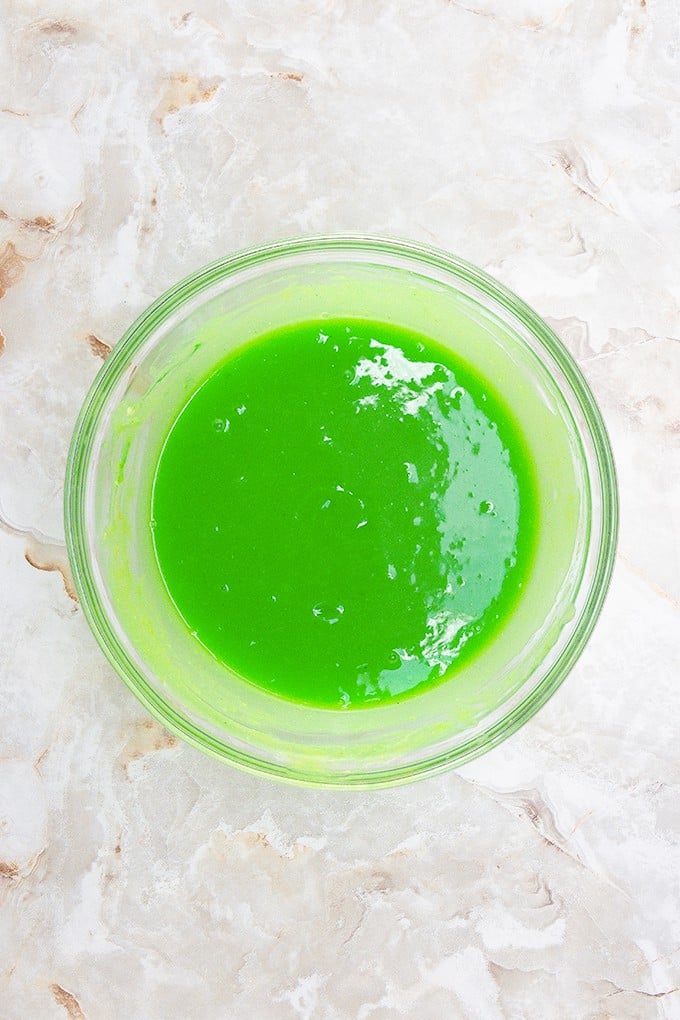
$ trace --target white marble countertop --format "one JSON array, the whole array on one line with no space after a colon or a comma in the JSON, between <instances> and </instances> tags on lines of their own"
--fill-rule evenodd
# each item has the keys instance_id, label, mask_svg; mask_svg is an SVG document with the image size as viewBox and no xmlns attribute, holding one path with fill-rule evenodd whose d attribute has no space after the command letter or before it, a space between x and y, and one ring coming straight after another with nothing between
<instances>
[{"instance_id":1,"label":"white marble countertop","mask_svg":"<svg viewBox=\"0 0 680 1020\"><path fill-rule=\"evenodd\" d=\"M4 1020L346 1020L521 1020L680 1018L680 471L680 39L677 0L147 0L113 4L90 0L0 0L0 496L5 524L0 538L0 1014ZM517 291L550 321L579 361L601 404L617 457L622 501L621 541L612 589L599 625L580 663L549 705L502 747L459 772L394 791L360 794L306 791L243 775L178 742L152 721L102 658L73 595L60 543L63 475L70 430L101 359L132 319L163 289L207 261L245 245L299 233L343 230L385 232L437 243L477 263Z\"/></svg>"}]
</instances>

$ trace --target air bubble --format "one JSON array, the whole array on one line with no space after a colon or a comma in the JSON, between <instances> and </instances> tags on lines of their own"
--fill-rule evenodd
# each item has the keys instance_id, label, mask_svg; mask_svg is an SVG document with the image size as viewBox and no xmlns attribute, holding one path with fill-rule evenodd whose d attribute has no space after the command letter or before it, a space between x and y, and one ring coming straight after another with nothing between
<instances>
[{"instance_id":1,"label":"air bubble","mask_svg":"<svg viewBox=\"0 0 680 1020\"><path fill-rule=\"evenodd\" d=\"M452 406L455 410L459 410L461 405L461 401L463 396L465 392L463 388L459 387L455 387L451 392L450 397L450 401Z\"/></svg>"},{"instance_id":2,"label":"air bubble","mask_svg":"<svg viewBox=\"0 0 680 1020\"><path fill-rule=\"evenodd\" d=\"M496 516L496 512L494 503L489 500L482 500L479 505L479 513L483 515Z\"/></svg>"},{"instance_id":3,"label":"air bubble","mask_svg":"<svg viewBox=\"0 0 680 1020\"><path fill-rule=\"evenodd\" d=\"M323 601L316 604L312 609L314 617L330 625L338 623L345 610L343 604L336 604L327 601Z\"/></svg>"}]
</instances>

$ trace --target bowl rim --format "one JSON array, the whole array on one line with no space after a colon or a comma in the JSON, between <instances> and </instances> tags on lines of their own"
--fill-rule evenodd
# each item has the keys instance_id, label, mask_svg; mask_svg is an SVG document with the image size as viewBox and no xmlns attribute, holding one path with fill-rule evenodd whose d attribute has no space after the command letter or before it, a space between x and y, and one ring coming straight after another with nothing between
<instances>
[{"instance_id":1,"label":"bowl rim","mask_svg":"<svg viewBox=\"0 0 680 1020\"><path fill-rule=\"evenodd\" d=\"M418 242L383 235L346 233L301 236L243 249L209 263L172 285L139 315L121 337L95 377L80 410L71 439L65 475L64 520L66 543L77 594L90 628L110 664L152 715L166 728L200 750L249 772L308 786L347 789L392 786L424 778L461 765L492 749L526 723L554 694L581 655L600 614L611 581L617 545L619 506L616 472L610 441L600 410L580 368L549 325L518 296L486 272L447 251ZM147 679L120 644L99 598L85 540L85 488L90 457L100 415L124 368L157 327L185 303L224 278L280 258L312 253L347 252L407 257L470 284L511 311L554 360L567 379L590 433L601 496L601 522L599 535L590 534L589 543L600 542L587 597L568 641L539 684L489 726L472 735L466 743L405 765L345 775L312 773L252 755L215 737L173 708Z\"/></svg>"}]
</instances>

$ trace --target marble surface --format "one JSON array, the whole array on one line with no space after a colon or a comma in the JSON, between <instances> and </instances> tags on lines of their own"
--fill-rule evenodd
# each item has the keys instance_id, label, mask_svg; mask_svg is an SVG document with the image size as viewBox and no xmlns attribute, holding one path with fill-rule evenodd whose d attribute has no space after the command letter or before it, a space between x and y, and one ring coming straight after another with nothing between
<instances>
[{"instance_id":1,"label":"marble surface","mask_svg":"<svg viewBox=\"0 0 680 1020\"><path fill-rule=\"evenodd\" d=\"M680 477L680 35L676 0L228 0L0 0L0 690L0 1016L5 1020L185 1020L389 1020L680 1019ZM360 794L305 791L242 775L183 745L152 722L103 660L74 597L61 542L62 482L70 430L89 383L124 327L164 288L208 260L249 244L294 234L348 229L390 233L437 243L481 265L517 291L553 324L586 373L605 414L619 467L622 503L621 541L612 589L596 633L577 667L550 704L504 746L459 772L394 791Z\"/></svg>"}]
</instances>

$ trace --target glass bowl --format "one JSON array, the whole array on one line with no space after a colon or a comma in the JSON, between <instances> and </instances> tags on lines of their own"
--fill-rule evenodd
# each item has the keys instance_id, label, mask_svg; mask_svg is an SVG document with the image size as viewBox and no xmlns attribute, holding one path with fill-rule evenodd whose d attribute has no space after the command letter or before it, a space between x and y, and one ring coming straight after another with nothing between
<instances>
[{"instance_id":1,"label":"glass bowl","mask_svg":"<svg viewBox=\"0 0 680 1020\"><path fill-rule=\"evenodd\" d=\"M471 760L509 736L546 702L577 660L600 612L612 572L617 530L617 491L611 450L601 416L580 371L550 328L520 299L483 272L460 259L426 246L376 237L332 236L293 240L236 253L199 270L164 294L130 327L100 371L83 406L72 439L65 485L65 531L75 583L88 622L108 659L143 704L168 729L204 751L247 770L309 784L349 787L381 786L416 779ZM476 367L502 394L525 435L538 479L539 507L534 566L515 607L485 651L448 680L402 701L346 711L303 706L268 693L228 671L193 637L170 600L156 563L150 526L152 481L159 454L172 422L193 391L230 350L274 328L306 319L343 316L388 321L430 336Z\"/></svg>"}]
</instances>

